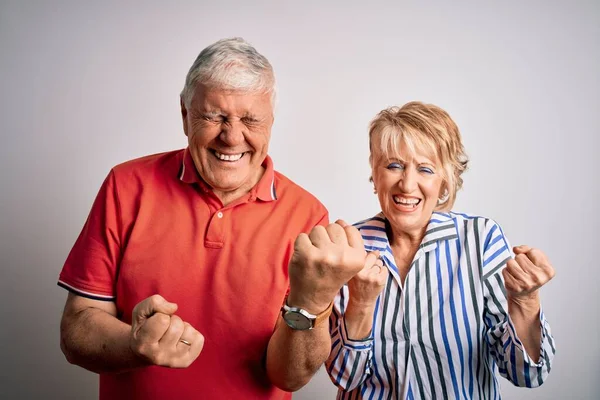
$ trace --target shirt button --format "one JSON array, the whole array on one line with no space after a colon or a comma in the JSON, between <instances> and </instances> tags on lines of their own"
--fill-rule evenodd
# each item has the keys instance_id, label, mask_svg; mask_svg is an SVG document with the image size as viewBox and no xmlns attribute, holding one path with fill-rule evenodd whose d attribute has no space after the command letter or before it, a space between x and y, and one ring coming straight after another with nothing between
<instances>
[{"instance_id":1,"label":"shirt button","mask_svg":"<svg viewBox=\"0 0 600 400\"><path fill-rule=\"evenodd\" d=\"M218 218L222 218L223 217L223 213L222 212L218 212L217 215Z\"/></svg>"}]
</instances>

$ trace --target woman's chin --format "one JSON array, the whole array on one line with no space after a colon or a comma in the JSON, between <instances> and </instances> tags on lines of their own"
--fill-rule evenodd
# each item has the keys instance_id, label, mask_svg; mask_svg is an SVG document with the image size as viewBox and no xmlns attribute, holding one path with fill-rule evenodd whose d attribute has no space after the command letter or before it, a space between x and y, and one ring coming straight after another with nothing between
<instances>
[{"instance_id":1,"label":"woman's chin","mask_svg":"<svg viewBox=\"0 0 600 400\"><path fill-rule=\"evenodd\" d=\"M413 215L420 212L422 209L420 204L413 206L397 204L394 205L395 212L401 215Z\"/></svg>"},{"instance_id":2,"label":"woman's chin","mask_svg":"<svg viewBox=\"0 0 600 400\"><path fill-rule=\"evenodd\" d=\"M413 232L416 230L420 230L426 227L428 223L429 219L421 218L422 215L419 213L395 213L391 218L387 217L395 231L406 232Z\"/></svg>"}]
</instances>

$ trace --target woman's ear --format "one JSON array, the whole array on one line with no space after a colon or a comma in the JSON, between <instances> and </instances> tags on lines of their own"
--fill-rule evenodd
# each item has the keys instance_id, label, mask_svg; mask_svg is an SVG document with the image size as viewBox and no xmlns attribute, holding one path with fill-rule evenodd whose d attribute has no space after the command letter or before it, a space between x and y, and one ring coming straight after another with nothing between
<instances>
[{"instance_id":1,"label":"woman's ear","mask_svg":"<svg viewBox=\"0 0 600 400\"><path fill-rule=\"evenodd\" d=\"M377 190L372 176L369 177L369 183L370 181L373 185L373 193L376 194L377 194Z\"/></svg>"},{"instance_id":2,"label":"woman's ear","mask_svg":"<svg viewBox=\"0 0 600 400\"><path fill-rule=\"evenodd\" d=\"M449 196L448 186L446 181L444 181L441 186L440 188L440 192L438 196L438 205L440 205L444 203L448 200Z\"/></svg>"}]
</instances>

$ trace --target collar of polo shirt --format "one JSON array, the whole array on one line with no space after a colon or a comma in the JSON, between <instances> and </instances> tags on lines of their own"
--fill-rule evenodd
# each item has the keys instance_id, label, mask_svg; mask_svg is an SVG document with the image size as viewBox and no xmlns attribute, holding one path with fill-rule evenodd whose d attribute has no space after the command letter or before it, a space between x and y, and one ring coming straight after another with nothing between
<instances>
[{"instance_id":1,"label":"collar of polo shirt","mask_svg":"<svg viewBox=\"0 0 600 400\"><path fill-rule=\"evenodd\" d=\"M253 188L250 193L252 198L257 198L263 201L272 201L277 200L274 169L272 160L267 154L267 156L261 165L265 168L265 172L257 184ZM181 170L179 175L180 181L190 184L197 183L204 192L211 192L212 190L200 176L195 167L189 148L185 148L183 157Z\"/></svg>"}]
</instances>

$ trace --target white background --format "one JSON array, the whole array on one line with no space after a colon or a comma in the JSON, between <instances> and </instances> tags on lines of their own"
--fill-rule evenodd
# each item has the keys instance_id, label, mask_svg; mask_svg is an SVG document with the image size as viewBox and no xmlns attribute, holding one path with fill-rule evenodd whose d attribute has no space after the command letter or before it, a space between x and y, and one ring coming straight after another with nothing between
<instances>
[{"instance_id":1,"label":"white background","mask_svg":"<svg viewBox=\"0 0 600 400\"><path fill-rule=\"evenodd\" d=\"M328 207L332 219L360 220L379 211L369 181L367 130L369 120L382 108L416 99L444 107L457 121L472 161L455 209L496 218L513 244L525 243L543 249L554 263L558 276L542 291L545 310L559 347L552 372L544 386L537 390L515 389L506 381L501 382L505 399L594 399L600 392L600 367L598 262L594 252L598 246L596 203L600 189L597 176L600 117L600 4L596 1L503 1L496 5L464 4L411 5L400 2L247 2L165 2L1 1L0 6L0 264L0 349L2 353L0 398L84 399L97 397L97 376L65 362L59 348L59 320L67 293L54 284L63 263L80 230L102 180L113 165L135 157L184 147L186 143L181 127L178 98L188 68L203 47L223 37L243 36L272 61L278 78L279 100L270 151L277 169L316 195ZM295 399L334 399L335 389L322 371Z\"/></svg>"}]
</instances>

